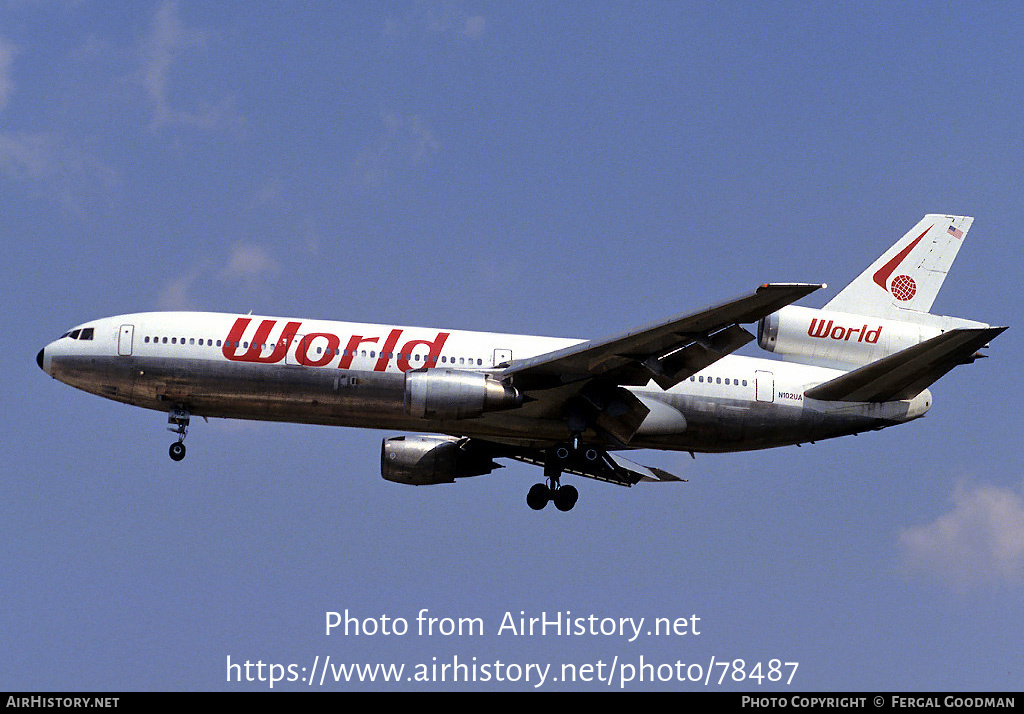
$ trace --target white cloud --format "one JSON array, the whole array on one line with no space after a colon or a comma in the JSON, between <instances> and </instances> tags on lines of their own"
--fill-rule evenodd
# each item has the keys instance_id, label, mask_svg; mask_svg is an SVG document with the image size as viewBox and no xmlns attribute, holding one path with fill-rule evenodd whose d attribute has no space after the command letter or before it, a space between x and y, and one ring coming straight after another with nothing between
<instances>
[{"instance_id":1,"label":"white cloud","mask_svg":"<svg viewBox=\"0 0 1024 714\"><path fill-rule=\"evenodd\" d=\"M164 283L158 296L158 307L165 310L180 310L199 309L210 300L218 297L211 290L211 283L215 282L228 287L231 292L257 290L260 280L276 274L281 270L280 264L261 246L250 243L240 243L233 246L222 264L212 259L205 259L187 272L176 275Z\"/></svg>"},{"instance_id":2,"label":"white cloud","mask_svg":"<svg viewBox=\"0 0 1024 714\"><path fill-rule=\"evenodd\" d=\"M18 52L17 47L0 38L0 112L5 108L14 89L14 84L12 76L14 59Z\"/></svg>"},{"instance_id":3,"label":"white cloud","mask_svg":"<svg viewBox=\"0 0 1024 714\"><path fill-rule=\"evenodd\" d=\"M233 97L226 97L214 102L203 101L191 110L174 107L170 99L172 66L188 52L203 48L207 42L207 33L184 26L179 18L177 2L167 0L159 6L155 14L151 31L142 41L140 79L153 108L152 129L180 126L204 129L214 129L237 123L238 117L233 110L234 102Z\"/></svg>"},{"instance_id":4,"label":"white cloud","mask_svg":"<svg viewBox=\"0 0 1024 714\"><path fill-rule=\"evenodd\" d=\"M382 129L376 141L364 149L355 160L354 171L357 183L365 187L380 187L394 170L424 162L440 152L440 143L433 131L416 115L404 116L399 114L386 112L381 115Z\"/></svg>"},{"instance_id":5,"label":"white cloud","mask_svg":"<svg viewBox=\"0 0 1024 714\"><path fill-rule=\"evenodd\" d=\"M96 204L110 205L120 180L118 172L92 154L81 150L70 144L61 135L51 132L0 132L0 172L28 182L49 198L76 214L84 215Z\"/></svg>"},{"instance_id":6,"label":"white cloud","mask_svg":"<svg viewBox=\"0 0 1024 714\"><path fill-rule=\"evenodd\" d=\"M1024 500L1020 492L992 485L961 484L952 495L953 509L930 523L901 530L899 540L906 565L913 571L934 577L950 585L959 592L980 585L998 583L1020 584L1024 578Z\"/></svg>"},{"instance_id":7,"label":"white cloud","mask_svg":"<svg viewBox=\"0 0 1024 714\"><path fill-rule=\"evenodd\" d=\"M0 173L14 178L75 214L84 215L95 204L109 204L119 180L118 172L93 155L74 146L60 134L52 131L0 131ZM20 50L15 46L0 37L0 112L5 109L15 89L13 77L14 61Z\"/></svg>"},{"instance_id":8,"label":"white cloud","mask_svg":"<svg viewBox=\"0 0 1024 714\"><path fill-rule=\"evenodd\" d=\"M427 33L449 37L462 37L479 40L484 34L487 24L486 18L479 14L471 14L465 10L456 2L439 2L435 1L427 3L422 2L412 5L401 17L389 16L385 22L384 31L386 35L395 36L412 34Z\"/></svg>"},{"instance_id":9,"label":"white cloud","mask_svg":"<svg viewBox=\"0 0 1024 714\"><path fill-rule=\"evenodd\" d=\"M160 309L174 311L198 309L200 302L196 298L195 285L201 277L201 271L194 270L187 274L177 276L164 284L158 297L158 305Z\"/></svg>"},{"instance_id":10,"label":"white cloud","mask_svg":"<svg viewBox=\"0 0 1024 714\"><path fill-rule=\"evenodd\" d=\"M475 15L466 18L463 27L462 34L468 37L479 38L483 35L486 27L486 19L481 15Z\"/></svg>"},{"instance_id":11,"label":"white cloud","mask_svg":"<svg viewBox=\"0 0 1024 714\"><path fill-rule=\"evenodd\" d=\"M261 246L253 244L236 244L233 248L226 265L220 274L223 280L241 282L254 282L265 275L279 272L280 266Z\"/></svg>"}]
</instances>

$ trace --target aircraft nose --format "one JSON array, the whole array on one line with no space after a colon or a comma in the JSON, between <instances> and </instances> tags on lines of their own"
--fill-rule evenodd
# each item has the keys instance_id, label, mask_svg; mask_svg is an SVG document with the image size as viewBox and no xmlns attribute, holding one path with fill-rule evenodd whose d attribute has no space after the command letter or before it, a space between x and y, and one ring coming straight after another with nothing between
<instances>
[{"instance_id":1,"label":"aircraft nose","mask_svg":"<svg viewBox=\"0 0 1024 714\"><path fill-rule=\"evenodd\" d=\"M44 369L44 355L45 347L38 352L37 357L37 364L39 365L40 369Z\"/></svg>"}]
</instances>

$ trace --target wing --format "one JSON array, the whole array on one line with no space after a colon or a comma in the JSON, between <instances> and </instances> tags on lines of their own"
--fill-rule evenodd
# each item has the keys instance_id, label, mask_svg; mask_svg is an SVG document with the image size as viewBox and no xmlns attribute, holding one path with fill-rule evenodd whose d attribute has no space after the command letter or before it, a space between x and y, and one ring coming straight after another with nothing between
<instances>
[{"instance_id":1,"label":"wing","mask_svg":"<svg viewBox=\"0 0 1024 714\"><path fill-rule=\"evenodd\" d=\"M565 465L560 469L564 472L629 487L641 482L679 482L687 480L659 468L640 465L614 453L600 452L593 461L587 461L583 458ZM520 450L516 452L502 454L508 457L523 462L544 467L546 462L544 452L536 450Z\"/></svg>"},{"instance_id":2,"label":"wing","mask_svg":"<svg viewBox=\"0 0 1024 714\"><path fill-rule=\"evenodd\" d=\"M755 338L739 324L754 322L822 287L816 284L765 284L752 294L690 314L680 316L601 340L585 342L560 350L512 363L501 375L502 380L518 389L529 401L518 412L524 416L565 420L570 433L582 433L590 426L616 446L626 446L653 408L625 387L642 386L653 380L665 391Z\"/></svg>"},{"instance_id":3,"label":"wing","mask_svg":"<svg viewBox=\"0 0 1024 714\"><path fill-rule=\"evenodd\" d=\"M1007 328L1003 327L953 329L923 342L883 358L805 391L805 396L818 400L837 401L876 402L911 399L956 366L972 362L978 357L977 351Z\"/></svg>"},{"instance_id":4,"label":"wing","mask_svg":"<svg viewBox=\"0 0 1024 714\"><path fill-rule=\"evenodd\" d=\"M523 392L539 391L597 378L622 386L642 386L653 380L664 389L668 389L755 338L739 324L754 322L822 287L816 284L765 284L749 295L690 314L646 326L602 340L586 342L532 358L514 362L501 375Z\"/></svg>"}]
</instances>

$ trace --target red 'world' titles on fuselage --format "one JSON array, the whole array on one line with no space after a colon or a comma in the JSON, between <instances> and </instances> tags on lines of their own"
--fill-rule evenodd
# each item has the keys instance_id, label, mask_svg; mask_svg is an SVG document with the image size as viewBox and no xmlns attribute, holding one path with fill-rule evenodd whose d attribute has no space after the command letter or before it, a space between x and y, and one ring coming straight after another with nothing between
<instances>
[{"instance_id":1,"label":"red 'world' titles on fuselage","mask_svg":"<svg viewBox=\"0 0 1024 714\"><path fill-rule=\"evenodd\" d=\"M349 369L360 345L370 344L380 348L372 371L384 372L392 358L396 358L396 367L403 372L416 368L437 366L440 354L450 333L439 331L434 339L410 339L396 351L404 330L394 327L380 345L381 336L367 336L355 334L348 337L345 347L341 349L341 336L327 332L313 332L302 335L295 349L295 359L300 365L317 367L326 366L340 355L338 369ZM251 322L251 318L241 317L236 319L223 344L222 353L228 360L272 364L284 360L290 347L301 330L302 323L298 321L287 321L280 337L272 343L269 338L278 321L274 319L263 319L244 349L242 339ZM425 346L428 350L421 365L412 365L410 361L417 346ZM318 339L325 341L325 345L317 355L313 356L309 354L311 344ZM264 354L264 345L269 345L273 348L268 354Z\"/></svg>"},{"instance_id":2,"label":"red 'world' titles on fuselage","mask_svg":"<svg viewBox=\"0 0 1024 714\"><path fill-rule=\"evenodd\" d=\"M865 342L871 344L877 344L883 326L869 330L867 324L857 328L848 328L834 323L834 321L814 318L810 323L808 330L808 336L822 339L829 338L839 341L850 341L855 333L857 337L856 342Z\"/></svg>"}]
</instances>

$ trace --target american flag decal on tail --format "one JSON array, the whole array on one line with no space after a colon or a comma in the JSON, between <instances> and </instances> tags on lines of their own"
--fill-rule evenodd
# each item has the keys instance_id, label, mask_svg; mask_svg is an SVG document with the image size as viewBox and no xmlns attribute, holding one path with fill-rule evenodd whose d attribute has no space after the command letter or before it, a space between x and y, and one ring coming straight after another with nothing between
<instances>
[{"instance_id":1,"label":"american flag decal on tail","mask_svg":"<svg viewBox=\"0 0 1024 714\"><path fill-rule=\"evenodd\" d=\"M953 236L958 239L962 239L963 235L962 231L951 225L949 227L947 232Z\"/></svg>"}]
</instances>

